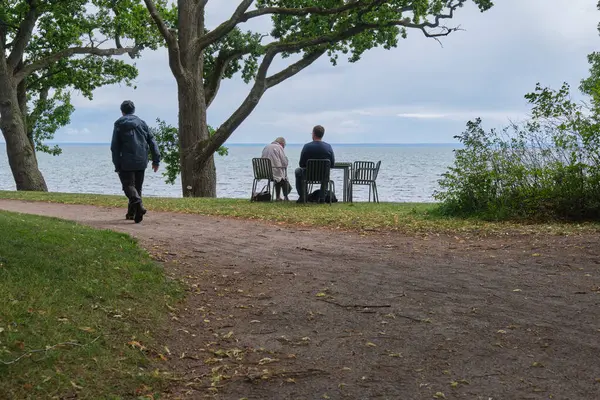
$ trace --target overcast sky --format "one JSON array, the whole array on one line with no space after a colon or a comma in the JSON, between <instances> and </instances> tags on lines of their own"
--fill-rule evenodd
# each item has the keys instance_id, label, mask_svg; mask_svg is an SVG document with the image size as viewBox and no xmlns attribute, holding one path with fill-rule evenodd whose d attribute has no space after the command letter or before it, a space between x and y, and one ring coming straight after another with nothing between
<instances>
[{"instance_id":1,"label":"overcast sky","mask_svg":"<svg viewBox=\"0 0 600 400\"><path fill-rule=\"evenodd\" d=\"M454 23L466 29L443 39L443 48L434 40L424 38L419 31L410 31L407 40L401 40L398 47L389 51L378 49L370 51L357 64L341 63L335 68L324 58L296 76L267 92L256 110L230 138L229 143L266 143L278 136L285 136L290 144L308 142L312 125L320 124L326 127L326 140L332 143L448 143L454 141L453 136L461 132L467 120L481 115L488 126L500 126L512 119L522 118L529 111L523 95L532 90L537 82L557 88L564 80L576 87L588 70L586 55L600 48L597 26L600 17L595 0L498 0L491 10L482 14L471 4L459 11ZM57 133L56 140L62 142L110 142L113 121L120 116L118 105L125 99L134 100L138 115L152 125L157 117L177 125L177 100L176 85L168 66L165 49L155 52L147 52L136 62L140 72L136 90L127 87L111 86L96 91L93 102L75 95L74 102L76 109L71 124ZM224 82L217 101L209 108L208 121L215 127L224 121L246 95L249 88L240 79ZM234 0L209 1L208 19L210 26L221 22L240 1Z\"/></svg>"}]
</instances>

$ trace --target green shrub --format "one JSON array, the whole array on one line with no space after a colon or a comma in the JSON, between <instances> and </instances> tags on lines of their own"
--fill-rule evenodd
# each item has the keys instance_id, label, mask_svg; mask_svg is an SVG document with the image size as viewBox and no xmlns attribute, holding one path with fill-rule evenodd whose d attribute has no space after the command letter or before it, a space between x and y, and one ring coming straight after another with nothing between
<instances>
[{"instance_id":1,"label":"green shrub","mask_svg":"<svg viewBox=\"0 0 600 400\"><path fill-rule=\"evenodd\" d=\"M456 137L465 147L455 150L455 161L439 182L441 189L433 195L441 203L440 212L449 215L477 215L493 219L568 219L572 220L595 219L600 218L600 129L597 96L588 92L592 98L591 106L571 100L569 85L565 84L558 91L542 87L538 84L534 92L525 96L533 107L530 120L521 124L513 124L501 130L484 131L481 119L468 122L466 131Z\"/></svg>"},{"instance_id":2,"label":"green shrub","mask_svg":"<svg viewBox=\"0 0 600 400\"><path fill-rule=\"evenodd\" d=\"M172 126L157 117L157 127L150 127L150 131L156 140L162 160L165 165L165 170L163 176L167 184L173 184L181 172L180 159L180 148L178 134L178 128ZM228 156L228 147L220 146L216 153L221 156ZM209 125L209 135L213 135L215 130Z\"/></svg>"}]
</instances>

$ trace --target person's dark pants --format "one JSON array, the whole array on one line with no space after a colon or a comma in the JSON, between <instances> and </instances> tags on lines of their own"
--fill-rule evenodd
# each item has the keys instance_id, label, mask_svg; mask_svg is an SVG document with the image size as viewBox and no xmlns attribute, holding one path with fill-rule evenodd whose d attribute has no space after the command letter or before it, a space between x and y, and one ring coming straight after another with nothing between
<instances>
[{"instance_id":1,"label":"person's dark pants","mask_svg":"<svg viewBox=\"0 0 600 400\"><path fill-rule=\"evenodd\" d=\"M291 191L291 184L286 180L288 179L283 179L280 181L275 183L274 188L275 186L276 198L280 198L280 194L283 190L283 194L286 199L287 197Z\"/></svg>"},{"instance_id":2,"label":"person's dark pants","mask_svg":"<svg viewBox=\"0 0 600 400\"><path fill-rule=\"evenodd\" d=\"M138 171L123 171L119 172L119 177L122 184L123 190L129 201L127 214L133 216L136 204L142 204L142 188L145 174L145 170Z\"/></svg>"},{"instance_id":3,"label":"person's dark pants","mask_svg":"<svg viewBox=\"0 0 600 400\"><path fill-rule=\"evenodd\" d=\"M304 181L305 168L297 168L295 171L295 179L296 189L299 196L299 201L303 201L304 199L304 188L303 179Z\"/></svg>"}]
</instances>

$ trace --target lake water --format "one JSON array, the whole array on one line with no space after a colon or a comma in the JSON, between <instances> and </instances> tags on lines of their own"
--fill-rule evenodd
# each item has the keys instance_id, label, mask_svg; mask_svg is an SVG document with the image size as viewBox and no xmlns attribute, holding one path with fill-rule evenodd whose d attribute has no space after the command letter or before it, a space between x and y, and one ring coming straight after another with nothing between
<instances>
[{"instance_id":1,"label":"lake water","mask_svg":"<svg viewBox=\"0 0 600 400\"><path fill-rule=\"evenodd\" d=\"M433 202L432 194L438 187L437 181L452 163L454 158L452 145L333 145L337 161L382 161L380 172L377 181L380 201L407 202ZM112 165L109 144L87 145L70 145L62 145L63 154L55 157L43 153L38 156L40 167L50 191L57 192L110 194L122 194L118 178ZM217 177L217 197L249 198L253 179L251 161L252 157L260 157L263 145L229 145L229 155L225 157L216 157ZM154 175L149 168L143 191L146 196L181 197L181 187L179 181L174 185L165 184L160 171ZM0 190L14 190L15 186L7 161L5 145L0 144ZM286 152L290 161L288 173L291 182L294 186L294 170L298 163L302 145L287 145ZM335 182L337 195L341 199L343 170L332 170L332 178ZM368 189L364 187L355 187L355 201L367 201ZM294 188L291 198L297 198Z\"/></svg>"}]
</instances>

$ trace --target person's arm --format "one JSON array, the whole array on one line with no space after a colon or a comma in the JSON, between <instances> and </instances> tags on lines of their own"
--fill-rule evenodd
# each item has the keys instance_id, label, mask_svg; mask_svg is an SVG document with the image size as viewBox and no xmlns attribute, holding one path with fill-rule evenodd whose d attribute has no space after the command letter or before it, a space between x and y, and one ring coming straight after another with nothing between
<instances>
[{"instance_id":1,"label":"person's arm","mask_svg":"<svg viewBox=\"0 0 600 400\"><path fill-rule=\"evenodd\" d=\"M278 155L280 159L280 163L282 167L282 168L287 169L289 162L289 161L286 155L285 154L284 150L280 145L280 147L278 151Z\"/></svg>"},{"instance_id":2,"label":"person's arm","mask_svg":"<svg viewBox=\"0 0 600 400\"><path fill-rule=\"evenodd\" d=\"M146 140L150 149L152 156L152 166L154 167L158 167L160 163L160 153L156 142L146 123L144 123L143 126L146 136Z\"/></svg>"},{"instance_id":3,"label":"person's arm","mask_svg":"<svg viewBox=\"0 0 600 400\"><path fill-rule=\"evenodd\" d=\"M331 166L332 168L335 164L335 157L333 149L330 145L329 148L330 146L330 158Z\"/></svg>"},{"instance_id":4,"label":"person's arm","mask_svg":"<svg viewBox=\"0 0 600 400\"><path fill-rule=\"evenodd\" d=\"M115 168L115 172L119 172L120 170L120 158L121 146L120 141L118 135L119 134L117 126L115 125L113 130L113 134L111 142L111 146L112 160Z\"/></svg>"},{"instance_id":5,"label":"person's arm","mask_svg":"<svg viewBox=\"0 0 600 400\"><path fill-rule=\"evenodd\" d=\"M304 145L303 149L302 149L299 163L299 167L302 168L306 168L307 160L308 159L307 157L308 155L306 149L306 145Z\"/></svg>"}]
</instances>

